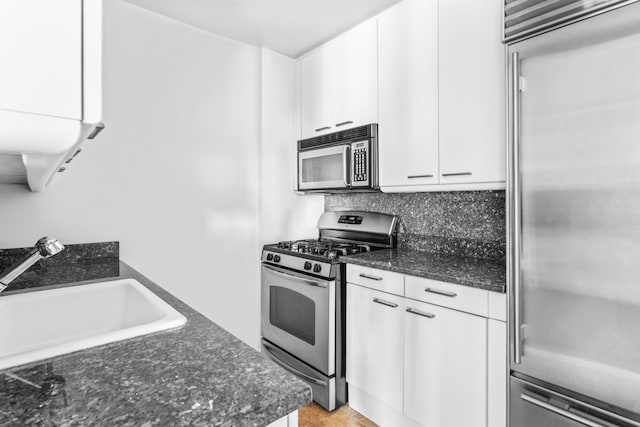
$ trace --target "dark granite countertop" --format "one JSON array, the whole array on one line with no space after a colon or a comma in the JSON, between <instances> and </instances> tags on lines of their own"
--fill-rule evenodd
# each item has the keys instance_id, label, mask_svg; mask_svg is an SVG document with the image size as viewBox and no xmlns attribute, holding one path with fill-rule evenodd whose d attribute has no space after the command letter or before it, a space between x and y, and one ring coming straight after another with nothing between
<instances>
[{"instance_id":1,"label":"dark granite countertop","mask_svg":"<svg viewBox=\"0 0 640 427\"><path fill-rule=\"evenodd\" d=\"M504 293L506 289L506 268L504 260L496 260L466 257L398 248L399 249L381 250L354 255L340 257L340 261L415 276Z\"/></svg>"},{"instance_id":2,"label":"dark granite countertop","mask_svg":"<svg viewBox=\"0 0 640 427\"><path fill-rule=\"evenodd\" d=\"M264 426L296 410L311 401L311 390L307 385L125 264L120 263L120 276L109 279L134 278L158 295L186 317L188 322L182 327L89 349L18 367L0 371L0 426L180 426Z\"/></svg>"}]
</instances>

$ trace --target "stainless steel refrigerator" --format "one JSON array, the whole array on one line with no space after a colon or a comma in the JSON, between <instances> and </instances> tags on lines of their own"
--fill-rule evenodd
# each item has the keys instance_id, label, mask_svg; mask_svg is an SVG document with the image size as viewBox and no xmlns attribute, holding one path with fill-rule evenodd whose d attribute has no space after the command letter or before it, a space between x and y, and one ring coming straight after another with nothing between
<instances>
[{"instance_id":1,"label":"stainless steel refrigerator","mask_svg":"<svg viewBox=\"0 0 640 427\"><path fill-rule=\"evenodd\" d=\"M510 231L509 246L510 354L509 415L510 427L621 426L640 426L640 3L624 2L628 4L508 46L510 108L508 214Z\"/></svg>"}]
</instances>

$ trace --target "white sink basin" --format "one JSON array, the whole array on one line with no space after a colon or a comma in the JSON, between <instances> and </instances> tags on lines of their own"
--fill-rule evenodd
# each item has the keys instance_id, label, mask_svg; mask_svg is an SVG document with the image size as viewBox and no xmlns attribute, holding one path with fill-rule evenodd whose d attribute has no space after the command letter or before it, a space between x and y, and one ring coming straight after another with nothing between
<instances>
[{"instance_id":1,"label":"white sink basin","mask_svg":"<svg viewBox=\"0 0 640 427\"><path fill-rule=\"evenodd\" d=\"M186 318L133 278L10 295L0 296L0 370L108 343L180 326L186 322Z\"/></svg>"}]
</instances>

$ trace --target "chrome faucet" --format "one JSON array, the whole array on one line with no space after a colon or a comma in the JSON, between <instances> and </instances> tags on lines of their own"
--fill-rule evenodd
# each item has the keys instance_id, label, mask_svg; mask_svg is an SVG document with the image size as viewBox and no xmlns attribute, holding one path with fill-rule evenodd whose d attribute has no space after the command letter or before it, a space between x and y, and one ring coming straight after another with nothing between
<instances>
[{"instance_id":1,"label":"chrome faucet","mask_svg":"<svg viewBox=\"0 0 640 427\"><path fill-rule=\"evenodd\" d=\"M11 266L8 271L0 275L0 292L4 291L10 283L18 277L33 265L42 259L48 258L55 255L64 250L64 246L59 241L54 238L48 237L43 237L37 241L33 250L29 255L22 260Z\"/></svg>"}]
</instances>

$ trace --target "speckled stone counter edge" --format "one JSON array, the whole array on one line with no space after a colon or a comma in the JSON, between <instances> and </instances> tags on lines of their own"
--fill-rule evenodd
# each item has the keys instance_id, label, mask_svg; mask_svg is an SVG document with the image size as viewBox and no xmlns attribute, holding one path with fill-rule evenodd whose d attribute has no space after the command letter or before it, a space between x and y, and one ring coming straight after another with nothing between
<instances>
[{"instance_id":1,"label":"speckled stone counter edge","mask_svg":"<svg viewBox=\"0 0 640 427\"><path fill-rule=\"evenodd\" d=\"M312 397L310 387L160 287L125 264L120 263L121 278L134 278L187 317L187 324L180 328L147 335L60 356L50 359L0 371L0 425L56 426L61 425L168 425L264 426L281 418L310 402ZM70 390L70 407L58 407L52 411L55 402L34 389L26 396L10 395L16 387L31 388L15 378L38 374L45 366L53 366L57 374L66 377L67 387L76 386ZM218 409L215 415L206 411L206 405L196 408L192 401L198 399L220 405L225 402L224 408ZM225 377L244 386L229 391ZM75 285L46 286L46 289ZM32 292L34 290L20 290L15 293ZM189 382L199 385L192 389ZM247 381L237 376L247 375ZM89 284L96 281L79 282Z\"/></svg>"},{"instance_id":2,"label":"speckled stone counter edge","mask_svg":"<svg viewBox=\"0 0 640 427\"><path fill-rule=\"evenodd\" d=\"M483 259L435 253L400 248L389 250L382 250L360 254L340 257L340 261L353 264L414 276L482 289L502 293L506 293L506 269L504 261L500 260Z\"/></svg>"}]
</instances>

